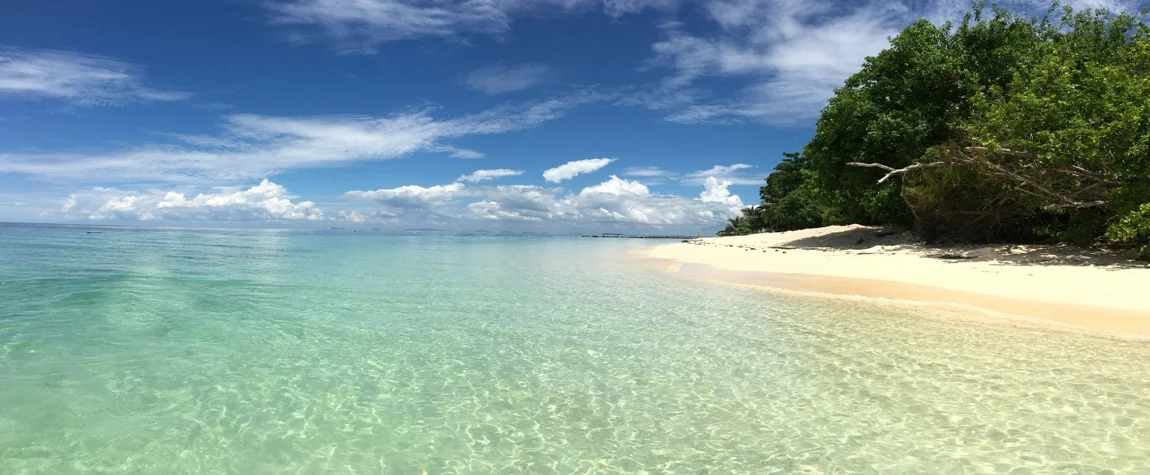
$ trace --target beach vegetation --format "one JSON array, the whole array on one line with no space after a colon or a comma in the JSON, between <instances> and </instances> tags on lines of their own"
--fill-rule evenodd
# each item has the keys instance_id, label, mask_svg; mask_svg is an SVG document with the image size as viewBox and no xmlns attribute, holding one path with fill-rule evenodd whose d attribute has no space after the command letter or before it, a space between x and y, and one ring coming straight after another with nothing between
<instances>
[{"instance_id":1,"label":"beach vegetation","mask_svg":"<svg viewBox=\"0 0 1150 475\"><path fill-rule=\"evenodd\" d=\"M756 222L727 226L734 232L757 229L775 231L849 223L904 226L915 230L923 239L980 242L1047 242L1136 247L1150 255L1150 29L1140 16L1053 5L1044 16L1026 17L976 1L960 23L937 25L923 19L903 29L884 51L871 58L835 92L817 122L815 135L800 153L787 154L765 181Z\"/></svg>"}]
</instances>

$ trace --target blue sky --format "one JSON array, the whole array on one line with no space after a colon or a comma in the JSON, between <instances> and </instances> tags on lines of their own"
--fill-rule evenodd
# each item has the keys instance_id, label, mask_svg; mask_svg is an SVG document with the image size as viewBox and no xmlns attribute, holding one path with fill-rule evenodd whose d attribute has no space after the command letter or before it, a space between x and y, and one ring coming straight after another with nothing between
<instances>
[{"instance_id":1,"label":"blue sky","mask_svg":"<svg viewBox=\"0 0 1150 475\"><path fill-rule=\"evenodd\" d=\"M566 232L612 230L713 231L745 204L758 202L758 185L784 152L798 151L810 137L819 111L837 86L902 27L920 17L941 21L961 17L966 1L700 0L263 0L148 1L12 0L0 4L0 221L85 222L105 224L230 225L261 227L428 227ZM1073 6L1130 9L1137 5L1123 0L1077 0ZM1010 8L1037 12L1045 1L1012 0Z\"/></svg>"}]
</instances>

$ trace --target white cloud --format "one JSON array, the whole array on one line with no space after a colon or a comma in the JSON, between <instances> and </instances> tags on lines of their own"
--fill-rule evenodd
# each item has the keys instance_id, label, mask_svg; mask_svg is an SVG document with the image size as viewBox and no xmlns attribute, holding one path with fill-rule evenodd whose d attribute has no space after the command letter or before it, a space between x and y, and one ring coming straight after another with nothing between
<instances>
[{"instance_id":1,"label":"white cloud","mask_svg":"<svg viewBox=\"0 0 1150 475\"><path fill-rule=\"evenodd\" d=\"M608 181L582 190L577 196L567 198L563 203L575 210L571 214L578 217L580 221L592 223L625 223L660 227L669 226L707 226L714 225L739 212L742 204L708 202L701 199L691 199L675 195L667 195L652 193L641 183L612 176Z\"/></svg>"},{"instance_id":2,"label":"white cloud","mask_svg":"<svg viewBox=\"0 0 1150 475\"><path fill-rule=\"evenodd\" d=\"M342 210L337 213L337 220L355 224L372 223L379 223L394 224L398 223L397 214L384 211L379 211L363 212L355 210L351 211Z\"/></svg>"},{"instance_id":3,"label":"white cloud","mask_svg":"<svg viewBox=\"0 0 1150 475\"><path fill-rule=\"evenodd\" d=\"M486 170L477 170L470 174L461 176L455 181L473 183L505 177L522 175L525 172L521 170L501 169L488 169Z\"/></svg>"},{"instance_id":4,"label":"white cloud","mask_svg":"<svg viewBox=\"0 0 1150 475\"><path fill-rule=\"evenodd\" d=\"M668 64L676 69L676 74L668 78L665 82L670 87L686 86L698 77L710 75L733 75L770 72L774 66L767 57L760 52L720 39L715 40L696 37L673 30L668 38L654 44L652 48L656 55L654 62Z\"/></svg>"},{"instance_id":5,"label":"white cloud","mask_svg":"<svg viewBox=\"0 0 1150 475\"><path fill-rule=\"evenodd\" d=\"M1062 3L1070 5L1076 8L1085 8L1106 9L1115 12L1137 12L1138 5L1134 2L1130 1L1116 0L1069 0ZM1049 6L1043 3L1038 5L1042 7ZM1031 0L1039 4L1039 0Z\"/></svg>"},{"instance_id":6,"label":"white cloud","mask_svg":"<svg viewBox=\"0 0 1150 475\"><path fill-rule=\"evenodd\" d=\"M638 178L645 186L654 186L663 184L670 180L677 180L681 176L677 173L657 167L647 166L649 167L632 167L626 168L622 174L623 176L634 177Z\"/></svg>"},{"instance_id":7,"label":"white cloud","mask_svg":"<svg viewBox=\"0 0 1150 475\"><path fill-rule=\"evenodd\" d=\"M671 67L675 71L661 86L664 95L692 85L700 77L734 77L749 81L734 97L665 107L672 112L667 120L680 123L728 122L752 119L775 123L789 123L815 117L836 88L849 76L859 70L866 56L875 54L888 45L886 38L913 19L901 5L883 7L865 4L851 8L831 8L831 2L815 0L801 3L793 0L736 0L708 2L706 8L712 20L720 26L718 33L708 36L698 36L676 29L669 30L667 38L653 45L653 64Z\"/></svg>"},{"instance_id":8,"label":"white cloud","mask_svg":"<svg viewBox=\"0 0 1150 475\"><path fill-rule=\"evenodd\" d=\"M655 178L672 177L676 175L676 173L656 167L629 167L624 170L623 175L644 178Z\"/></svg>"},{"instance_id":9,"label":"white cloud","mask_svg":"<svg viewBox=\"0 0 1150 475\"><path fill-rule=\"evenodd\" d=\"M476 151L468 149L462 149L452 148L450 156L454 158L467 159L479 159L485 156L483 153Z\"/></svg>"},{"instance_id":10,"label":"white cloud","mask_svg":"<svg viewBox=\"0 0 1150 475\"><path fill-rule=\"evenodd\" d=\"M84 106L116 106L139 101L176 101L188 98L191 94L184 92L158 90L143 86L141 68L115 59L64 51L40 50L30 50L0 47L0 94L24 98L61 100Z\"/></svg>"},{"instance_id":11,"label":"white cloud","mask_svg":"<svg viewBox=\"0 0 1150 475\"><path fill-rule=\"evenodd\" d=\"M732 165L716 165L709 169L695 172L688 175L696 177L703 176L726 175L741 170L754 168L753 166L741 163L737 163Z\"/></svg>"},{"instance_id":12,"label":"white cloud","mask_svg":"<svg viewBox=\"0 0 1150 475\"><path fill-rule=\"evenodd\" d=\"M526 129L562 116L572 107L602 99L594 93L581 93L557 99L517 106L505 106L451 119L437 119L427 110L411 111L384 117L350 116L277 117L243 114L227 116L221 134L212 136L178 136L178 143L137 146L116 152L87 154L65 153L0 154L0 173L24 174L43 179L78 182L124 182L230 183L267 177L287 170L345 165L354 161L391 159L417 152L449 151L456 155L473 156L478 153L443 145L445 140L472 135L498 134Z\"/></svg>"},{"instance_id":13,"label":"white cloud","mask_svg":"<svg viewBox=\"0 0 1150 475\"><path fill-rule=\"evenodd\" d=\"M558 188L548 188L526 185L511 185L507 186L490 187L484 190L484 200L468 204L465 216L486 220L525 221L540 221L562 219L564 215L557 198L562 190Z\"/></svg>"},{"instance_id":14,"label":"white cloud","mask_svg":"<svg viewBox=\"0 0 1150 475\"><path fill-rule=\"evenodd\" d=\"M698 198L653 193L642 183L612 176L608 180L573 193L557 187L552 188L530 185L509 185L471 188L459 183L429 186L410 185L371 191L348 191L345 197L374 203L381 208L342 210L328 216L311 201L298 201L283 187L267 180L249 188L224 188L213 192L193 194L183 191L162 190L132 191L108 188L98 188L70 194L58 216L66 219L222 222L226 221L319 222L344 222L352 224L427 225L457 226L467 220L552 223L575 229L592 229L601 225L663 228L712 227L737 214L744 205L739 197L729 194L730 182L708 179Z\"/></svg>"},{"instance_id":15,"label":"white cloud","mask_svg":"<svg viewBox=\"0 0 1150 475\"><path fill-rule=\"evenodd\" d=\"M409 224L419 224L432 217L447 218L457 222L468 219L516 222L544 222L560 224L567 228L585 228L607 224L665 228L694 226L705 227L718 225L731 216L737 215L743 203L726 189L729 183L714 181L708 183L698 199L653 193L641 183L612 176L607 181L583 189L577 193L564 193L563 189L524 185L465 188L460 184L427 187L409 186L373 192L348 192L349 196L377 200L392 209L417 210L403 215ZM473 198L461 209L451 205L463 198Z\"/></svg>"},{"instance_id":16,"label":"white cloud","mask_svg":"<svg viewBox=\"0 0 1150 475\"><path fill-rule=\"evenodd\" d=\"M226 189L216 193L200 193L190 198L183 192L155 190L144 192L99 188L71 194L65 201L61 210L64 216L96 220L159 220L182 221L188 220L221 221L316 221L325 219L325 214L310 201L292 202L293 197L284 187L264 179L260 184L247 189Z\"/></svg>"},{"instance_id":17,"label":"white cloud","mask_svg":"<svg viewBox=\"0 0 1150 475\"><path fill-rule=\"evenodd\" d=\"M731 195L727 188L731 184L713 179L705 183L703 192L696 198L654 193L641 183L612 175L607 181L581 189L578 193L566 192L561 188L529 185L507 185L483 187L466 187L459 183L426 187L414 185L371 191L350 191L346 196L380 202L389 210L395 210L406 225L421 225L438 218L457 224L469 220L538 223L546 222L567 229L590 229L595 226L612 225L665 228L670 227L707 227L719 225L731 216L738 215L743 205L738 196Z\"/></svg>"},{"instance_id":18,"label":"white cloud","mask_svg":"<svg viewBox=\"0 0 1150 475\"><path fill-rule=\"evenodd\" d=\"M704 202L713 203L722 203L742 209L743 205L741 199L736 195L732 195L728 189L733 183L730 181L720 181L713 177L708 177L704 183L704 190L700 195L700 200Z\"/></svg>"},{"instance_id":19,"label":"white cloud","mask_svg":"<svg viewBox=\"0 0 1150 475\"><path fill-rule=\"evenodd\" d=\"M940 24L949 20L957 21L970 7L969 0L915 0L840 2L829 0L703 0L702 9L715 28L702 35L697 25L672 24L666 31L666 37L652 45L651 66L671 68L672 73L657 87L637 95L628 102L669 113L667 120L682 123L727 123L751 120L783 125L814 119L838 87L852 74L860 70L865 59L890 45L887 39L918 19L925 18ZM1063 3L1079 8L1107 8L1113 11L1134 11L1138 4L1129 0L1073 0ZM996 3L1022 14L1039 14L1051 5L1048 0L1002 0ZM733 89L726 81L722 87L735 90L734 94L711 97L698 90L698 78L719 77L735 82Z\"/></svg>"},{"instance_id":20,"label":"white cloud","mask_svg":"<svg viewBox=\"0 0 1150 475\"><path fill-rule=\"evenodd\" d=\"M569 196L560 204L571 209L567 214L582 223L622 223L653 226L712 226L736 214L743 207L737 196L731 202L712 202L673 195L651 193L643 184L612 176L607 182L583 189L577 196Z\"/></svg>"},{"instance_id":21,"label":"white cloud","mask_svg":"<svg viewBox=\"0 0 1150 475\"><path fill-rule=\"evenodd\" d=\"M547 182L556 183L573 178L578 175L594 172L606 166L614 161L614 159L608 158L596 158L571 161L554 168L549 169L543 172L543 176Z\"/></svg>"},{"instance_id":22,"label":"white cloud","mask_svg":"<svg viewBox=\"0 0 1150 475\"><path fill-rule=\"evenodd\" d=\"M524 213L542 218L552 218L563 213L554 207L556 197L564 191L560 188L548 188L530 185L509 185L485 188L482 195L487 199L499 203L503 206L515 210L520 213Z\"/></svg>"},{"instance_id":23,"label":"white cloud","mask_svg":"<svg viewBox=\"0 0 1150 475\"><path fill-rule=\"evenodd\" d=\"M544 10L559 10L563 12L576 12L598 9L613 17L637 12L649 7L666 8L676 4L676 0L478 0L458 1L414 0L266 0L265 4L272 14L272 23L318 29L335 42L337 47L345 51L374 52L377 45L389 41L425 37L458 37L474 34L500 34L509 31L515 17L527 15ZM296 42L305 41L311 34L307 31L296 31L291 36Z\"/></svg>"},{"instance_id":24,"label":"white cloud","mask_svg":"<svg viewBox=\"0 0 1150 475\"><path fill-rule=\"evenodd\" d=\"M465 185L457 182L446 185L438 185L427 187L416 185L410 185L389 189L380 189L372 191L348 191L345 196L353 198L378 202L392 208L404 210L417 209L425 209L449 203L457 196L463 193L466 189Z\"/></svg>"},{"instance_id":25,"label":"white cloud","mask_svg":"<svg viewBox=\"0 0 1150 475\"><path fill-rule=\"evenodd\" d=\"M584 188L581 192L579 196L586 196L596 194L602 194L618 196L631 195L649 195L649 190L646 186L639 182L622 179L612 174L609 180L598 185Z\"/></svg>"},{"instance_id":26,"label":"white cloud","mask_svg":"<svg viewBox=\"0 0 1150 475\"><path fill-rule=\"evenodd\" d=\"M469 73L463 83L472 89L489 95L497 95L531 88L539 85L547 81L552 77L553 73L549 66L538 64L524 64L512 66L505 66L499 65L482 68Z\"/></svg>"},{"instance_id":27,"label":"white cloud","mask_svg":"<svg viewBox=\"0 0 1150 475\"><path fill-rule=\"evenodd\" d=\"M521 213L514 210L504 210L500 202L486 200L472 203L467 206L468 213L472 216L478 219L501 221L542 221L544 218Z\"/></svg>"},{"instance_id":28,"label":"white cloud","mask_svg":"<svg viewBox=\"0 0 1150 475\"><path fill-rule=\"evenodd\" d=\"M709 179L716 179L720 181L735 185L759 185L763 183L765 176L749 175L743 174L742 170L749 170L755 168L751 165L741 163L737 163L732 165L717 165L709 169L692 172L683 176L681 183L688 185L702 185L707 183Z\"/></svg>"}]
</instances>

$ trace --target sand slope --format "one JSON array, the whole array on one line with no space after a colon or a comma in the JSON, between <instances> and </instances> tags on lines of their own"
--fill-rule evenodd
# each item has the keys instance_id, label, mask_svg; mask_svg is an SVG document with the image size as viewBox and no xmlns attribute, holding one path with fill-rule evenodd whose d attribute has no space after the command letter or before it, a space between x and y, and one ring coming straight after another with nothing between
<instances>
[{"instance_id":1,"label":"sand slope","mask_svg":"<svg viewBox=\"0 0 1150 475\"><path fill-rule=\"evenodd\" d=\"M1150 265L1123 255L1107 254L1060 246L928 246L915 242L908 233L884 231L880 228L853 225L828 227L781 233L769 233L747 236L702 239L692 242L659 246L650 250L650 257L675 260L681 263L702 264L724 270L808 275L843 279L832 291L839 293L852 293L846 279L866 279L871 281L869 290L856 292L860 295L898 298L910 295L915 300L959 301L1003 311L1041 316L1056 313L1059 306L1065 306L1080 318L1092 319L1090 313L1079 307L1114 310L1122 314L1144 314L1145 322L1132 322L1150 333ZM1004 302L1014 300L1014 307L981 303L971 296L984 296ZM882 295L882 282L888 283L893 295ZM1029 309L1017 301L1033 302ZM1111 322L1085 326L1110 326ZM936 291L940 289L951 291L952 295Z\"/></svg>"}]
</instances>

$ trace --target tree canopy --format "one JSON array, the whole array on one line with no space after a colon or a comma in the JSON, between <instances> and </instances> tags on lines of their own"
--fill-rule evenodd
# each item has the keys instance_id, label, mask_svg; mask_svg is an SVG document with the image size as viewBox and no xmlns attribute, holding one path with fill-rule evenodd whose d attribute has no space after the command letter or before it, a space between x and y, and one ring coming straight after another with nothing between
<instances>
[{"instance_id":1,"label":"tree canopy","mask_svg":"<svg viewBox=\"0 0 1150 475\"><path fill-rule=\"evenodd\" d=\"M723 232L734 234L850 223L911 226L927 240L1062 242L1142 247L1143 254L1150 256L1150 29L1138 16L1052 7L1045 17L1029 18L977 2L959 25L916 22L891 39L890 47L865 61L862 69L837 90L817 122L815 135L800 154L787 154L761 188L762 205Z\"/></svg>"}]
</instances>

